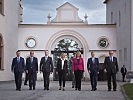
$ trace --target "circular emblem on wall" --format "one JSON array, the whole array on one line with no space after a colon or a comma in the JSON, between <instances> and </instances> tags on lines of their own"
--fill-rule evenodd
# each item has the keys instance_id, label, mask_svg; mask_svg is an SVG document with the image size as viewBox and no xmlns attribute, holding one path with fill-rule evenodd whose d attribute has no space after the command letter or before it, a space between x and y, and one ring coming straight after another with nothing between
<instances>
[{"instance_id":1,"label":"circular emblem on wall","mask_svg":"<svg viewBox=\"0 0 133 100\"><path fill-rule=\"evenodd\" d=\"M103 49L108 47L109 45L109 40L105 37L101 37L98 42L98 46L101 48L103 48Z\"/></svg>"},{"instance_id":2,"label":"circular emblem on wall","mask_svg":"<svg viewBox=\"0 0 133 100\"><path fill-rule=\"evenodd\" d=\"M27 39L25 45L29 48L34 48L36 46L36 42L35 38L31 37L30 37L28 38Z\"/></svg>"}]
</instances>

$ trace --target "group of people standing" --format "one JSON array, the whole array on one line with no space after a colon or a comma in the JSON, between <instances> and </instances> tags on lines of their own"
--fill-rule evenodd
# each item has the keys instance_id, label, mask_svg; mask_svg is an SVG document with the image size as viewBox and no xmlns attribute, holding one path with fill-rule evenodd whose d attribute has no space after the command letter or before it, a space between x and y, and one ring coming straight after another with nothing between
<instances>
[{"instance_id":1,"label":"group of people standing","mask_svg":"<svg viewBox=\"0 0 133 100\"><path fill-rule=\"evenodd\" d=\"M26 57L26 65L24 59L25 58L20 57L20 51L17 51L16 54L17 57L13 58L12 63L11 69L14 74L16 86L16 90L21 91L22 79L22 75L24 71L25 71L28 76L29 82L29 90L35 90L36 84L36 79L38 71L38 60L35 56L34 58L34 51L32 51L31 50L30 55L27 59ZM81 83L84 73L84 61L81 55L81 51L77 51L71 60L72 64L72 72L74 77L73 81L73 85L75 82L75 90L81 91ZM112 87L111 86L111 80L113 80L113 90L116 91L117 87L116 79L116 75L119 69L118 70L118 65L117 58L113 56L113 51L109 51L109 56L105 58L104 65L107 72L107 79L108 87L108 91L111 91ZM52 59L49 55L49 51L47 49L45 52L45 56L41 58L40 65L40 73L43 73L44 86L44 90L49 90L49 77L50 75L53 71L53 63ZM96 59L94 52L91 52L91 56L92 57L88 58L87 64L87 68L89 75L90 73L90 78L92 90L90 91L96 91L97 89L97 79L99 71L99 61L97 57ZM56 65L57 70L56 74L57 73L59 77L59 90L61 90L65 91L65 88L66 76L68 73L68 63L69 63L67 59L65 59L66 57L65 53L61 53L61 54L57 61L57 67Z\"/></svg>"},{"instance_id":2,"label":"group of people standing","mask_svg":"<svg viewBox=\"0 0 133 100\"><path fill-rule=\"evenodd\" d=\"M33 90L31 89L35 90L37 77L38 69L38 60L35 56L34 58L34 52L32 51L30 52L30 56L26 58L26 65L24 59L25 58L20 57L20 51L17 51L16 54L17 57L13 58L12 63L11 69L13 73L14 71L15 82L16 86L16 90L21 91L22 79L22 75L24 71L26 74L26 80L24 84L26 85L27 84L26 81L29 80L29 90ZM51 72L52 74L53 70L53 63L52 58L48 56L49 53L47 49L45 52L45 56L41 58L40 65L40 73L43 73L44 86L44 90L49 90L49 77Z\"/></svg>"}]
</instances>

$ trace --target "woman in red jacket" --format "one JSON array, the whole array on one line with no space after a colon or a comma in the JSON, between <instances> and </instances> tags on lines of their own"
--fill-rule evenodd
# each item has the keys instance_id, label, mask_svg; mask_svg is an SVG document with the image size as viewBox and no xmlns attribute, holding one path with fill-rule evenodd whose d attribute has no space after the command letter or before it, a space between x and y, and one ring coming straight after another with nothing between
<instances>
[{"instance_id":1,"label":"woman in red jacket","mask_svg":"<svg viewBox=\"0 0 133 100\"><path fill-rule=\"evenodd\" d=\"M81 52L78 51L76 55L76 58L73 59L72 65L72 69L75 76L76 85L75 86L75 90L77 90L77 88L80 92L81 90L81 80L83 75L84 69L84 62L82 57L81 56Z\"/></svg>"}]
</instances>

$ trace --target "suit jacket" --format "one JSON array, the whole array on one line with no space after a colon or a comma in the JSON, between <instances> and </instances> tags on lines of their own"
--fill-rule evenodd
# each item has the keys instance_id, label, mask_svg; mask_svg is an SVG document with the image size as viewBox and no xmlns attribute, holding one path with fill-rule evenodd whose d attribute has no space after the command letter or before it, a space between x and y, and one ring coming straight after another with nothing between
<instances>
[{"instance_id":1,"label":"suit jacket","mask_svg":"<svg viewBox=\"0 0 133 100\"><path fill-rule=\"evenodd\" d=\"M59 73L62 69L62 60L59 58L57 61L57 70ZM67 73L68 73L68 61L66 59L64 62L63 70Z\"/></svg>"},{"instance_id":2,"label":"suit jacket","mask_svg":"<svg viewBox=\"0 0 133 100\"><path fill-rule=\"evenodd\" d=\"M111 71L114 75L115 74L119 71L118 66L117 58L115 57L113 57L113 62L110 61L110 57L106 57L104 63L106 69L108 74L111 74Z\"/></svg>"},{"instance_id":3,"label":"suit jacket","mask_svg":"<svg viewBox=\"0 0 133 100\"><path fill-rule=\"evenodd\" d=\"M20 59L19 63L16 56L14 59L13 57L11 69L14 73L23 73L24 71L25 65L24 58L20 57Z\"/></svg>"},{"instance_id":4,"label":"suit jacket","mask_svg":"<svg viewBox=\"0 0 133 100\"><path fill-rule=\"evenodd\" d=\"M121 69L121 73L124 74L128 73L127 72L126 66L125 69L123 66Z\"/></svg>"},{"instance_id":5,"label":"suit jacket","mask_svg":"<svg viewBox=\"0 0 133 100\"><path fill-rule=\"evenodd\" d=\"M28 72L32 72L30 71L34 72L38 71L38 59L35 57L33 57L33 61L31 63L31 58L29 56L26 60L26 70L28 70Z\"/></svg>"},{"instance_id":6,"label":"suit jacket","mask_svg":"<svg viewBox=\"0 0 133 100\"><path fill-rule=\"evenodd\" d=\"M82 57L81 59L80 57L79 62L78 62L77 58L74 58L72 64L72 70L74 71L81 70L79 71L84 71L84 62Z\"/></svg>"},{"instance_id":7,"label":"suit jacket","mask_svg":"<svg viewBox=\"0 0 133 100\"><path fill-rule=\"evenodd\" d=\"M98 58L95 58L95 61L93 63L92 58L89 58L87 62L87 69L92 73L96 73L96 75L99 70L99 62Z\"/></svg>"},{"instance_id":8,"label":"suit jacket","mask_svg":"<svg viewBox=\"0 0 133 100\"><path fill-rule=\"evenodd\" d=\"M53 63L52 58L48 56L47 60L45 60L45 57L43 57L41 58L40 67L40 71L44 72L45 71L49 72L53 72Z\"/></svg>"}]
</instances>

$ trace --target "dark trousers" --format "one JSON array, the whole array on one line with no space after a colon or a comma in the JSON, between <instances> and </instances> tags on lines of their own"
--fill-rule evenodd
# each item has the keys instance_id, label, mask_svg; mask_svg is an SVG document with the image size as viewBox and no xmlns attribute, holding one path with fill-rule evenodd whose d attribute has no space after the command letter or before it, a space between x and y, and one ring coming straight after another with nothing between
<instances>
[{"instance_id":1,"label":"dark trousers","mask_svg":"<svg viewBox=\"0 0 133 100\"><path fill-rule=\"evenodd\" d=\"M43 75L44 83L44 87L45 89L49 89L49 82L50 84L49 80L50 72L48 72L45 70L44 72L43 70Z\"/></svg>"},{"instance_id":2,"label":"dark trousers","mask_svg":"<svg viewBox=\"0 0 133 100\"><path fill-rule=\"evenodd\" d=\"M107 78L108 88L110 91L112 87L111 86L111 79L112 77L113 84L113 88L115 91L117 87L116 78L116 74L115 74L111 72L112 73L107 73Z\"/></svg>"},{"instance_id":3,"label":"dark trousers","mask_svg":"<svg viewBox=\"0 0 133 100\"><path fill-rule=\"evenodd\" d=\"M28 76L29 74L29 87L32 88L32 87L35 88L36 84L36 72L29 72Z\"/></svg>"},{"instance_id":4,"label":"dark trousers","mask_svg":"<svg viewBox=\"0 0 133 100\"><path fill-rule=\"evenodd\" d=\"M124 83L125 80L125 75L127 74L122 74L122 79Z\"/></svg>"},{"instance_id":5,"label":"dark trousers","mask_svg":"<svg viewBox=\"0 0 133 100\"><path fill-rule=\"evenodd\" d=\"M97 85L97 74L95 73L90 73L90 77L92 90L95 90Z\"/></svg>"},{"instance_id":6,"label":"dark trousers","mask_svg":"<svg viewBox=\"0 0 133 100\"><path fill-rule=\"evenodd\" d=\"M18 72L16 73L14 73L15 80L16 88L17 89L21 89L22 81L22 73Z\"/></svg>"},{"instance_id":7,"label":"dark trousers","mask_svg":"<svg viewBox=\"0 0 133 100\"><path fill-rule=\"evenodd\" d=\"M81 80L83 75L83 71L79 70L75 71L74 70L76 84L75 83L75 88L79 90L81 89Z\"/></svg>"},{"instance_id":8,"label":"dark trousers","mask_svg":"<svg viewBox=\"0 0 133 100\"><path fill-rule=\"evenodd\" d=\"M25 73L25 79L24 84L27 84L27 82L29 79L28 73L26 71Z\"/></svg>"},{"instance_id":9,"label":"dark trousers","mask_svg":"<svg viewBox=\"0 0 133 100\"><path fill-rule=\"evenodd\" d=\"M74 89L75 85L75 76L76 75L72 74L72 86Z\"/></svg>"},{"instance_id":10,"label":"dark trousers","mask_svg":"<svg viewBox=\"0 0 133 100\"><path fill-rule=\"evenodd\" d=\"M58 72L59 78L59 86L62 86L62 81L63 83L63 87L65 87L66 76L66 72L64 70L60 70L62 71Z\"/></svg>"}]
</instances>

